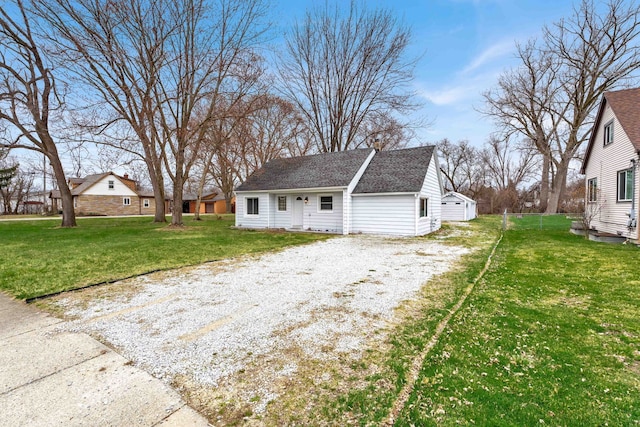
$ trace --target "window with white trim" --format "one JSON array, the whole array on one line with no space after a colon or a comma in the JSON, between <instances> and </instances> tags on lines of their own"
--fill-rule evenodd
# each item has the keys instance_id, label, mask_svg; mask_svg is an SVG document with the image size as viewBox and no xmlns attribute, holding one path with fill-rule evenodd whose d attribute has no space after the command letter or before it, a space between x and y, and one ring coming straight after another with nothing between
<instances>
[{"instance_id":1,"label":"window with white trim","mask_svg":"<svg viewBox=\"0 0 640 427\"><path fill-rule=\"evenodd\" d=\"M428 198L420 198L420 217L427 217L428 215Z\"/></svg>"},{"instance_id":2,"label":"window with white trim","mask_svg":"<svg viewBox=\"0 0 640 427\"><path fill-rule=\"evenodd\" d=\"M150 203L149 199L143 199L143 206L144 208L148 208L150 207Z\"/></svg>"},{"instance_id":3,"label":"window with white trim","mask_svg":"<svg viewBox=\"0 0 640 427\"><path fill-rule=\"evenodd\" d=\"M613 142L613 120L611 120L611 121L604 125L603 132L603 146L607 146Z\"/></svg>"},{"instance_id":4,"label":"window with white trim","mask_svg":"<svg viewBox=\"0 0 640 427\"><path fill-rule=\"evenodd\" d=\"M277 205L278 207L278 211L282 212L287 210L287 196L278 196L277 201L278 201Z\"/></svg>"},{"instance_id":5,"label":"window with white trim","mask_svg":"<svg viewBox=\"0 0 640 427\"><path fill-rule=\"evenodd\" d=\"M109 190L113 190L115 185L114 180L109 180L108 183L108 188Z\"/></svg>"},{"instance_id":6,"label":"window with white trim","mask_svg":"<svg viewBox=\"0 0 640 427\"><path fill-rule=\"evenodd\" d=\"M587 181L587 197L588 202L596 202L597 200L597 178L592 178Z\"/></svg>"},{"instance_id":7,"label":"window with white trim","mask_svg":"<svg viewBox=\"0 0 640 427\"><path fill-rule=\"evenodd\" d=\"M626 170L620 171L618 172L617 189L617 202L625 202L633 200L634 187L633 176L633 171L631 168Z\"/></svg>"},{"instance_id":8,"label":"window with white trim","mask_svg":"<svg viewBox=\"0 0 640 427\"><path fill-rule=\"evenodd\" d=\"M259 198L255 197L250 197L246 198L246 215L259 215Z\"/></svg>"},{"instance_id":9,"label":"window with white trim","mask_svg":"<svg viewBox=\"0 0 640 427\"><path fill-rule=\"evenodd\" d=\"M128 206L131 204L131 200L130 197L124 197L123 200L123 204L124 206Z\"/></svg>"},{"instance_id":10,"label":"window with white trim","mask_svg":"<svg viewBox=\"0 0 640 427\"><path fill-rule=\"evenodd\" d=\"M330 196L319 196L319 210L329 212L333 210L333 196L328 195Z\"/></svg>"}]
</instances>

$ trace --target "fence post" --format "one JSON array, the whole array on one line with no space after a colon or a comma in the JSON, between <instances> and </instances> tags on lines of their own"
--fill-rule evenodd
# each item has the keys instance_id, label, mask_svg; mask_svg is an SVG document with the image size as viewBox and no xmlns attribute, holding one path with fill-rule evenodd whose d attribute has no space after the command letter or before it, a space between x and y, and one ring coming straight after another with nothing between
<instances>
[{"instance_id":1,"label":"fence post","mask_svg":"<svg viewBox=\"0 0 640 427\"><path fill-rule=\"evenodd\" d=\"M503 215L502 225L502 229L505 230L506 230L507 218L507 209L505 208Z\"/></svg>"}]
</instances>

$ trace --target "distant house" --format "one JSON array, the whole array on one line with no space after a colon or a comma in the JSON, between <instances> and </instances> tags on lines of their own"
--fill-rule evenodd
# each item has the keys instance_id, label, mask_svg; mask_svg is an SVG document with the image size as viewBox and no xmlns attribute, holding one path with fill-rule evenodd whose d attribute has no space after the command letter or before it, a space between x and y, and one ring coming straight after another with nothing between
<instances>
[{"instance_id":1,"label":"distant house","mask_svg":"<svg viewBox=\"0 0 640 427\"><path fill-rule=\"evenodd\" d=\"M640 88L605 93L599 108L580 172L586 176L585 211L595 213L590 225L594 231L622 236L638 242L638 163L640 159Z\"/></svg>"},{"instance_id":2,"label":"distant house","mask_svg":"<svg viewBox=\"0 0 640 427\"><path fill-rule=\"evenodd\" d=\"M400 150L378 151L371 149L363 149L273 160L267 163L236 189L236 226L243 228L279 228L295 230L306 230L345 234L358 233L415 236L423 235L439 229L441 224L441 198L443 190L435 147L427 146Z\"/></svg>"},{"instance_id":3,"label":"distant house","mask_svg":"<svg viewBox=\"0 0 640 427\"><path fill-rule=\"evenodd\" d=\"M202 214L223 214L227 212L225 196L220 189L216 188L206 192L206 193L202 195L199 213ZM183 197L183 213L196 213L196 207L197 195L195 194L186 193ZM231 201L232 208L230 212L235 212L235 196Z\"/></svg>"},{"instance_id":4,"label":"distant house","mask_svg":"<svg viewBox=\"0 0 640 427\"><path fill-rule=\"evenodd\" d=\"M477 205L474 200L460 193L454 192L449 192L442 197L442 221L468 221L477 217Z\"/></svg>"},{"instance_id":5,"label":"distant house","mask_svg":"<svg viewBox=\"0 0 640 427\"><path fill-rule=\"evenodd\" d=\"M155 200L152 192L138 191L136 181L129 178L127 174L120 176L112 172L90 175L83 178L69 178L68 181L73 198L75 214L114 215L136 215L147 214L151 215L155 213ZM50 195L55 210L61 206L60 190L53 190Z\"/></svg>"}]
</instances>

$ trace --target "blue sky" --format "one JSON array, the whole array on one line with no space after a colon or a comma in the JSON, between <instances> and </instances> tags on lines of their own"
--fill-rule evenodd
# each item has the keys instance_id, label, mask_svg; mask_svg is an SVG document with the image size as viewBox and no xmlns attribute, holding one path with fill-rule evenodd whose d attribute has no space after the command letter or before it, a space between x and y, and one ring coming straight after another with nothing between
<instances>
[{"instance_id":1,"label":"blue sky","mask_svg":"<svg viewBox=\"0 0 640 427\"><path fill-rule=\"evenodd\" d=\"M473 145L481 146L494 129L492 122L474 109L483 107L481 93L492 87L503 70L516 64L514 56L516 42L525 42L529 39L540 35L543 25L553 23L563 17L571 15L573 2L566 0L365 0L367 7L380 7L391 10L401 20L412 28L414 37L410 55L424 54L416 69L415 90L424 105L418 113L433 123L429 128L421 130L418 135L421 142L436 142L446 137L453 141L468 139ZM276 21L283 29L304 17L305 9L324 4L324 0L273 0Z\"/></svg>"}]
</instances>

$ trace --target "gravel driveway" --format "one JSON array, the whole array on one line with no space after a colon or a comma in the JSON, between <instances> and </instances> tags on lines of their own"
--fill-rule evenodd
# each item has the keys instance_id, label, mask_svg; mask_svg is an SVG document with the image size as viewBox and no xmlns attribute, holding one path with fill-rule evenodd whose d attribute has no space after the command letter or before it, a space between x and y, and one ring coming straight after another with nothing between
<instances>
[{"instance_id":1,"label":"gravel driveway","mask_svg":"<svg viewBox=\"0 0 640 427\"><path fill-rule=\"evenodd\" d=\"M156 376L176 384L177 378L190 387L227 388L229 394L251 406L252 412L259 414L266 410L268 402L278 397L277 381L295 376L300 361L306 359L326 360L345 356L358 358L370 338L384 329L403 300L411 299L429 278L447 270L454 261L468 250L427 239L395 239L366 236L345 236L260 256L239 258L145 276L68 295L55 303L72 319L64 328L88 332L113 346L127 358ZM249 385L238 386L233 377L257 365Z\"/></svg>"}]
</instances>

